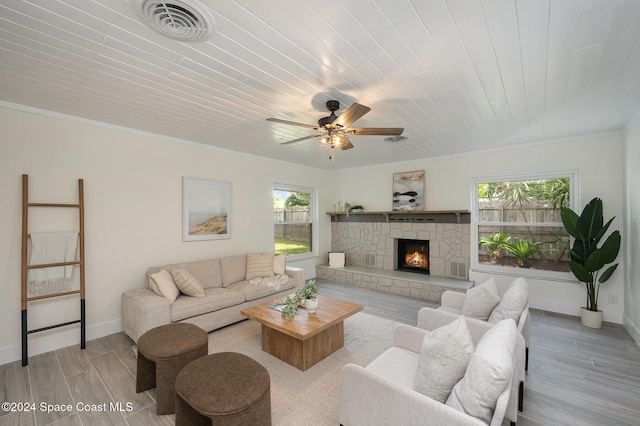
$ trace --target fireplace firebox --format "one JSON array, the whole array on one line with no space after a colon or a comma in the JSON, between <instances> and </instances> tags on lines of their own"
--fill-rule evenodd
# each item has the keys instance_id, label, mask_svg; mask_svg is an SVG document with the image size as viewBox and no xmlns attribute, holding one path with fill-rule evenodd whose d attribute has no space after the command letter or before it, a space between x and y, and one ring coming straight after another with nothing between
<instances>
[{"instance_id":1,"label":"fireplace firebox","mask_svg":"<svg viewBox=\"0 0 640 426\"><path fill-rule=\"evenodd\" d=\"M429 269L429 240L396 239L396 270L406 271L426 274L430 274Z\"/></svg>"}]
</instances>

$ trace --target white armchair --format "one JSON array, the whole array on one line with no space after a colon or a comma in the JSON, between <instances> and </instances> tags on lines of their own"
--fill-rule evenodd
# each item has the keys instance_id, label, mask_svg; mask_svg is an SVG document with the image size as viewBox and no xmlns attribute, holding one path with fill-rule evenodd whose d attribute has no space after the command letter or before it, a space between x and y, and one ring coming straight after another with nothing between
<instances>
[{"instance_id":1,"label":"white armchair","mask_svg":"<svg viewBox=\"0 0 640 426\"><path fill-rule=\"evenodd\" d=\"M514 378L517 341L519 337L514 321L505 321L493 327L487 327L485 323L471 324L468 328L471 339L476 347L462 379L456 383L445 403L440 402L414 390L414 382L419 365L420 353L426 330L399 323L394 330L393 347L389 348L366 367L350 364L343 366L341 377L339 421L342 426L373 425L449 425L453 426L470 425L485 425L497 426L502 424L509 405ZM491 402L469 399L470 394L480 399L488 397ZM495 389L493 399L487 396L487 388ZM467 401L458 397L466 395ZM487 364L496 364L494 369ZM497 350L501 355L494 357Z\"/></svg>"},{"instance_id":2,"label":"white armchair","mask_svg":"<svg viewBox=\"0 0 640 426\"><path fill-rule=\"evenodd\" d=\"M522 411L522 398L524 377L525 373L524 369L525 359L525 342L522 335L518 333L515 350L514 359L514 369L512 389L505 415L514 425L517 421L517 417L518 411ZM418 328L428 331L434 330L450 323L458 319L460 315L444 310L425 307L419 310L418 315ZM490 329L494 324L472 318L466 318L467 326L477 334L481 334Z\"/></svg>"},{"instance_id":3,"label":"white armchair","mask_svg":"<svg viewBox=\"0 0 640 426\"><path fill-rule=\"evenodd\" d=\"M467 294L453 291L446 291L442 294L441 301L441 306L438 308L446 311L458 314L462 314L463 306ZM520 312L517 323L518 329L525 341L525 370L528 370L528 363L530 343L530 326L531 318L529 310L529 304L527 301L525 308ZM509 289L514 286L523 282L526 286L526 280L523 278L517 278L510 284ZM509 290L508 288L502 296L504 297Z\"/></svg>"},{"instance_id":4,"label":"white armchair","mask_svg":"<svg viewBox=\"0 0 640 426\"><path fill-rule=\"evenodd\" d=\"M530 339L530 317L528 297L528 285L525 279L520 277L513 280L503 295L499 296L500 300L492 311L487 312L487 323L494 323L508 316L517 321L517 327L523 339L518 352L523 352L518 355L517 370L516 375L519 379L517 395L517 407L518 411L523 411L523 403L524 383L528 366ZM424 308L419 312L417 326L426 330L432 330L444 324L451 322L464 313L467 294L453 291L445 291L441 298L441 306L436 310L442 315L438 316L433 313L431 308ZM483 321L478 319L467 318L476 321ZM495 285L492 277L490 281ZM515 421L515 417L511 419ZM486 285L488 282L481 285Z\"/></svg>"}]
</instances>

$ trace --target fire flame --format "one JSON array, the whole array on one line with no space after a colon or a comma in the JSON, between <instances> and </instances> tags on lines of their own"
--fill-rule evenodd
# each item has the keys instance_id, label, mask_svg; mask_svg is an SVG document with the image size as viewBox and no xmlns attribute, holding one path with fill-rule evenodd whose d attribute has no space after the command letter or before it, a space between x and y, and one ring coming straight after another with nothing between
<instances>
[{"instance_id":1,"label":"fire flame","mask_svg":"<svg viewBox=\"0 0 640 426\"><path fill-rule=\"evenodd\" d=\"M429 266L427 257L425 253L417 251L412 252L414 253L409 253L405 256L405 260L406 264L410 266L415 267L425 268Z\"/></svg>"}]
</instances>

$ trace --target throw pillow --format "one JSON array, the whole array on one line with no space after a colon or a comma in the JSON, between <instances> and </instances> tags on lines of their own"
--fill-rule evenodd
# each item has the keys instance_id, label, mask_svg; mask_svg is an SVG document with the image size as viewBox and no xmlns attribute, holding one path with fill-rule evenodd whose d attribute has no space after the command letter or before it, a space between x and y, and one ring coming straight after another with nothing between
<instances>
[{"instance_id":1,"label":"throw pillow","mask_svg":"<svg viewBox=\"0 0 640 426\"><path fill-rule=\"evenodd\" d=\"M246 279L248 280L253 278L264 277L270 277L274 276L273 261L273 254L262 253L264 254L248 254L247 256Z\"/></svg>"},{"instance_id":2,"label":"throw pillow","mask_svg":"<svg viewBox=\"0 0 640 426\"><path fill-rule=\"evenodd\" d=\"M172 304L180 293L179 289L174 282L172 276L167 270L161 269L160 271L149 276L153 280L164 297L168 299Z\"/></svg>"},{"instance_id":3,"label":"throw pillow","mask_svg":"<svg viewBox=\"0 0 640 426\"><path fill-rule=\"evenodd\" d=\"M510 285L498 304L489 317L488 322L497 323L504 319L513 319L517 325L523 311L526 307L528 302L528 284L524 278L516 278Z\"/></svg>"},{"instance_id":4,"label":"throw pillow","mask_svg":"<svg viewBox=\"0 0 640 426\"><path fill-rule=\"evenodd\" d=\"M419 356L418 366L414 383L414 389L419 392L437 401L444 403L450 394L453 387L464 375L475 348L464 317L460 316L459 318L447 325L427 333L424 338Z\"/></svg>"},{"instance_id":5,"label":"throw pillow","mask_svg":"<svg viewBox=\"0 0 640 426\"><path fill-rule=\"evenodd\" d=\"M183 269L171 269L170 273L173 279L179 290L183 293L188 296L197 297L204 297L204 290L201 284L192 274L187 271Z\"/></svg>"},{"instance_id":6,"label":"throw pillow","mask_svg":"<svg viewBox=\"0 0 640 426\"><path fill-rule=\"evenodd\" d=\"M498 398L507 387L512 380L514 372L514 365L515 349L518 333L515 323L509 320L503 320L490 328L481 338L470 361L463 377L453 388L451 393L446 401L446 405L461 411L490 425L495 410ZM511 392L517 392L517 389L512 389Z\"/></svg>"},{"instance_id":7,"label":"throw pillow","mask_svg":"<svg viewBox=\"0 0 640 426\"><path fill-rule=\"evenodd\" d=\"M164 297L162 293L158 287L155 281L151 278L152 273L151 275L148 271L147 274L147 287L153 291L156 294L162 297Z\"/></svg>"},{"instance_id":8,"label":"throw pillow","mask_svg":"<svg viewBox=\"0 0 640 426\"><path fill-rule=\"evenodd\" d=\"M286 255L282 254L284 255L280 255L274 256L273 261L273 271L275 275L285 275L286 271Z\"/></svg>"},{"instance_id":9,"label":"throw pillow","mask_svg":"<svg viewBox=\"0 0 640 426\"><path fill-rule=\"evenodd\" d=\"M500 293L494 277L492 277L482 284L472 288L467 291L463 304L462 313L465 316L479 319L483 321L487 321L492 312L501 300Z\"/></svg>"}]
</instances>

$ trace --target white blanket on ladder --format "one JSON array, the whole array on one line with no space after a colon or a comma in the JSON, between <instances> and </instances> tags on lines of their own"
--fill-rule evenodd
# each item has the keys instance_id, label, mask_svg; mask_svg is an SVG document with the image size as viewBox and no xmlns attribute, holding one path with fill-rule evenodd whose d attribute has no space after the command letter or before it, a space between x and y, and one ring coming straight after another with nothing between
<instances>
[{"instance_id":1,"label":"white blanket on ladder","mask_svg":"<svg viewBox=\"0 0 640 426\"><path fill-rule=\"evenodd\" d=\"M76 251L78 236L78 232L50 232L46 233L31 233L32 250L29 265L35 265L68 262L76 260ZM29 269L29 294L36 295L53 293L68 290L73 282L73 265L61 266Z\"/></svg>"}]
</instances>

